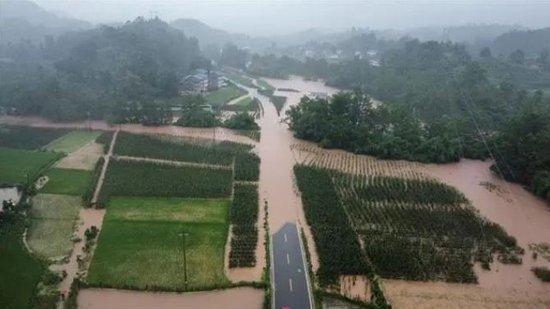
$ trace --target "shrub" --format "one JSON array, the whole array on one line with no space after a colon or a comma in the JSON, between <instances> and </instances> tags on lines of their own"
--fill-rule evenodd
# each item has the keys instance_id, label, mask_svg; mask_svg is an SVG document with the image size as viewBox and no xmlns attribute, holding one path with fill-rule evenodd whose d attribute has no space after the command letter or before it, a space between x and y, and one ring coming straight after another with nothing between
<instances>
[{"instance_id":1,"label":"shrub","mask_svg":"<svg viewBox=\"0 0 550 309\"><path fill-rule=\"evenodd\" d=\"M550 282L550 269L546 267L536 267L532 268L533 273L534 271L535 276L542 280L544 282Z\"/></svg>"}]
</instances>

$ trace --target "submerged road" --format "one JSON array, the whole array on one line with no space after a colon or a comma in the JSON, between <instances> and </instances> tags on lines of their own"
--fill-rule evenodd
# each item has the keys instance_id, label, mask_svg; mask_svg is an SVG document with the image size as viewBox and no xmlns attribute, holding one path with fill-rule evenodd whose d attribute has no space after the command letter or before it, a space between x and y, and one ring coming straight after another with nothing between
<instances>
[{"instance_id":1,"label":"submerged road","mask_svg":"<svg viewBox=\"0 0 550 309\"><path fill-rule=\"evenodd\" d=\"M305 308L311 308L310 296L309 291L305 263L302 253L302 249L298 232L297 227L294 223L286 223L283 227L272 236L273 264L274 302L274 308L278 309L287 307L292 309Z\"/></svg>"}]
</instances>

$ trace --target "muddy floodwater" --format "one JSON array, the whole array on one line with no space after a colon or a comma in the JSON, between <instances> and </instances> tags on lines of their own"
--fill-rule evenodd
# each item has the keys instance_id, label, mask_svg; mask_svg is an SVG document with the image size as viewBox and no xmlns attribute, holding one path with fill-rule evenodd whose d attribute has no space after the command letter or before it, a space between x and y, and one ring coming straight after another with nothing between
<instances>
[{"instance_id":1,"label":"muddy floodwater","mask_svg":"<svg viewBox=\"0 0 550 309\"><path fill-rule=\"evenodd\" d=\"M224 140L249 144L255 144L255 142L249 138L235 133L232 130L220 127L212 128L197 128L183 127L171 125L159 126L146 126L139 124L129 124L111 125L104 121L100 121L64 122L63 123L53 122L40 117L28 117L0 116L0 124L17 125L22 125L36 127L71 128L103 130L118 130L135 133L161 134L188 137L193 137L220 140Z\"/></svg>"},{"instance_id":2,"label":"muddy floodwater","mask_svg":"<svg viewBox=\"0 0 550 309\"><path fill-rule=\"evenodd\" d=\"M491 162L466 160L453 164L423 164L404 161L379 160L370 156L357 155L338 150L329 150L323 149L312 143L295 139L284 125L275 125L267 117L277 117L266 111L266 123L262 123L262 139L267 136L268 143L261 143L262 165L261 188L281 187L280 179L292 179L291 169L284 166L292 166L294 162L333 168L352 173L396 176L407 178L436 178L462 191L482 215L499 224L518 240L518 244L526 250L522 265L504 265L497 262L493 263L491 271L484 271L476 264L475 271L479 278L479 284L451 284L443 282L422 282L399 280L384 280L384 291L396 308L439 308L443 307L458 308L539 308L550 307L550 284L544 283L532 274L531 266L550 266L550 262L541 257L534 260L528 244L537 243L550 243L550 206L518 185L509 183L495 177L489 169ZM280 190L272 193L282 200L282 205L270 208L270 224L274 225L293 215L298 217L308 239L314 270L318 265L318 260L311 235L304 218L301 203L297 199L299 192L294 188L296 194L289 196L283 194L288 190ZM277 91L277 95L287 96L287 104L282 112L292 105L297 104L302 96L312 92L335 93L336 89L327 87L321 82L306 81L296 76L287 80L265 79L276 88L292 88L299 92ZM351 294L363 298L360 294L369 295L365 283L358 280L351 286L342 284L343 294Z\"/></svg>"},{"instance_id":3,"label":"muddy floodwater","mask_svg":"<svg viewBox=\"0 0 550 309\"><path fill-rule=\"evenodd\" d=\"M256 289L249 287L236 288L216 291L181 293L146 292L106 289L85 289L80 291L78 297L78 309L148 309L152 308L177 309L216 308L239 309L258 309L262 308L264 296L263 289Z\"/></svg>"}]
</instances>

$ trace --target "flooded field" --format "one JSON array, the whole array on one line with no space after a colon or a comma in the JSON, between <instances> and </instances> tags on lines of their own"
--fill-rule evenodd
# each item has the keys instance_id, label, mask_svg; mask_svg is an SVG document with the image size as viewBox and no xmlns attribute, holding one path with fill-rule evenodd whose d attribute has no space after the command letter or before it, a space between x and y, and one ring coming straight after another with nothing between
<instances>
[{"instance_id":1,"label":"flooded field","mask_svg":"<svg viewBox=\"0 0 550 309\"><path fill-rule=\"evenodd\" d=\"M185 294L174 293L128 291L109 289L85 289L80 291L78 297L78 309L144 309L153 308L176 309L213 308L244 309L258 309L262 308L264 293L262 289L256 289L248 287L243 287L224 290L215 291L184 293Z\"/></svg>"},{"instance_id":2,"label":"flooded field","mask_svg":"<svg viewBox=\"0 0 550 309\"><path fill-rule=\"evenodd\" d=\"M526 250L522 265L504 265L495 260L490 271L483 270L477 265L475 269L480 284L452 284L441 282L424 282L397 280L384 280L384 291L396 308L439 308L443 307L460 308L468 307L491 308L538 308L550 306L550 285L536 278L531 271L531 267L545 265L550 266L550 262L540 257L533 259L529 244L550 243L550 206L518 185L509 183L495 177L489 169L490 162L466 160L453 164L425 164L403 161L379 160L371 156L357 155L340 150L332 150L322 149L313 143L296 139L288 131L279 133L278 138L291 148L292 158L288 158L287 149L280 150L280 145L265 145L267 158L276 154L283 157L285 161L291 160L295 162L340 170L349 173L394 176L406 178L436 178L462 191L482 215L499 224L509 233L518 239L518 244ZM334 93L336 89L325 87L321 82L309 82L295 77L288 80L265 79L276 88L289 88L296 89L300 92L276 92L277 95L283 95L288 97L286 109L290 105L297 104L302 96L312 91L329 93ZM365 299L367 289L364 282L342 280L341 293ZM313 268L317 269L318 263L310 231L306 227L305 232L312 257ZM301 206L293 209L280 210L285 213L297 212L303 227L306 226ZM276 130L263 125L264 135ZM299 206L300 201L292 201L292 197L288 197L288 204L292 202ZM268 186L277 185L267 178ZM277 212L275 216L284 216ZM284 171L269 171L280 173Z\"/></svg>"},{"instance_id":3,"label":"flooded field","mask_svg":"<svg viewBox=\"0 0 550 309\"><path fill-rule=\"evenodd\" d=\"M37 127L72 128L102 130L119 130L135 133L141 133L162 134L187 137L194 137L218 140L224 140L255 145L254 141L245 136L234 133L232 130L220 127L212 128L194 128L169 125L165 126L146 126L139 124L131 124L111 125L103 121L88 121L60 123L52 122L43 118L37 117L24 117L0 116L0 124L17 125L21 125Z\"/></svg>"}]
</instances>

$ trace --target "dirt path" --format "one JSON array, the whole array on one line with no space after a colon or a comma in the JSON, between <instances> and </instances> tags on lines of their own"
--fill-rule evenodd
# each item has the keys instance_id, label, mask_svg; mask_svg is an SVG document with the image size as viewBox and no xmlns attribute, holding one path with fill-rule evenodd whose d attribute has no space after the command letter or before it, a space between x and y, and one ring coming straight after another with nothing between
<instances>
[{"instance_id":1,"label":"dirt path","mask_svg":"<svg viewBox=\"0 0 550 309\"><path fill-rule=\"evenodd\" d=\"M175 309L188 309L215 308L238 309L258 309L262 308L264 293L262 289L256 289L249 287L240 287L231 289L201 292L177 293L152 292L132 291L108 289L84 289L79 292L78 299L78 308L83 309L147 309L152 308Z\"/></svg>"},{"instance_id":2,"label":"dirt path","mask_svg":"<svg viewBox=\"0 0 550 309\"><path fill-rule=\"evenodd\" d=\"M122 160L142 162L147 162L163 164L171 165L176 166L188 166L204 168L219 169L230 170L233 168L230 166L213 164L189 162L158 159L142 157L124 156L117 155L113 155L112 158L116 160Z\"/></svg>"},{"instance_id":3,"label":"dirt path","mask_svg":"<svg viewBox=\"0 0 550 309\"><path fill-rule=\"evenodd\" d=\"M100 191L102 187L106 173L113 151L119 131L118 129L114 134L107 154L104 157L105 160L97 183L91 203L92 205L96 203L98 199Z\"/></svg>"}]
</instances>

